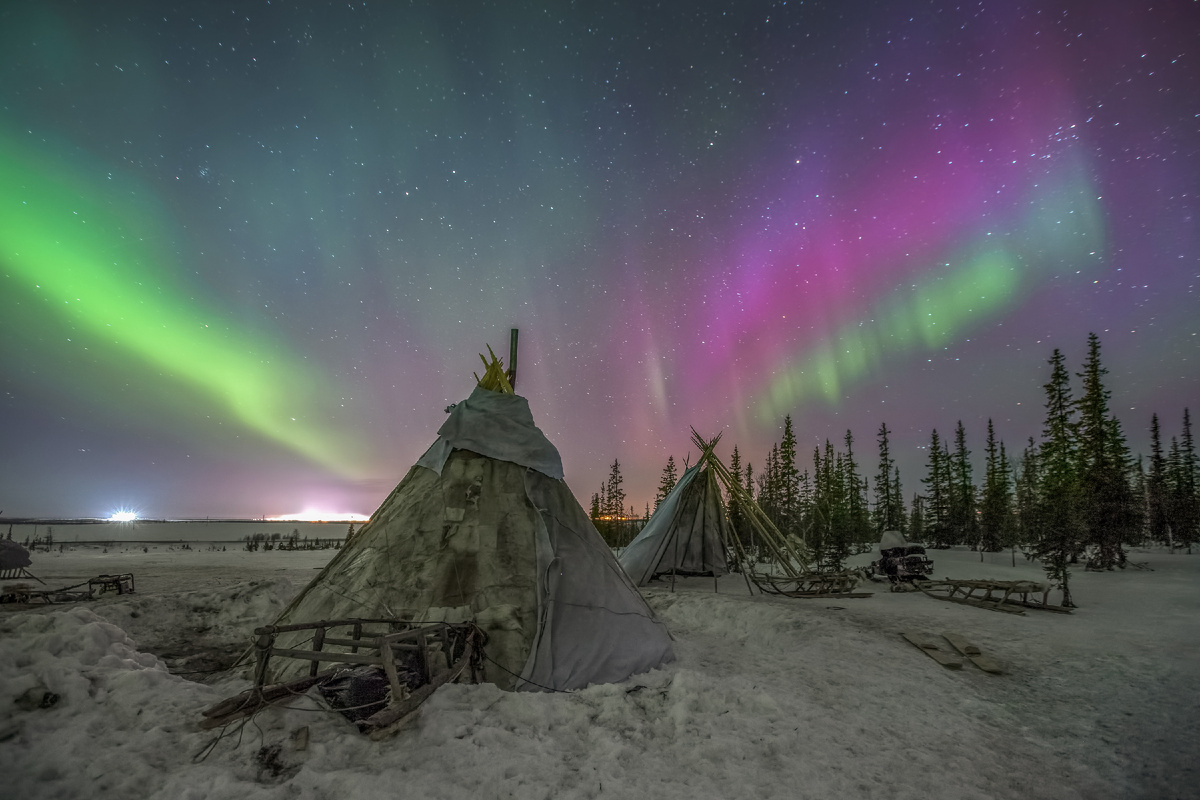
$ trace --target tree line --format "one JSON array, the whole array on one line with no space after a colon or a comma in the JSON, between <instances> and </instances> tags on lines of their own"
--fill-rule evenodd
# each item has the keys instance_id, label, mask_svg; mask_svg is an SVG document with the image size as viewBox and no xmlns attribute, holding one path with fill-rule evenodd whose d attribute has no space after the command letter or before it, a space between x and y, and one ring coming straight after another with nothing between
<instances>
[{"instance_id":1,"label":"tree line","mask_svg":"<svg viewBox=\"0 0 1200 800\"><path fill-rule=\"evenodd\" d=\"M1181 431L1165 445L1157 413L1150 416L1151 451L1148 459L1131 455L1121 422L1111 410L1098 337L1092 333L1080 372L1076 398L1064 355L1056 348L1049 360L1050 376L1045 386L1045 416L1040 438L1030 437L1017 457L1011 454L988 419L981 480L976 478L964 424L959 420L948 438L931 431L925 475L908 502L890 447L891 432L884 422L876 433L877 465L870 478L862 468L853 433L848 429L838 446L828 440L811 453L811 467L800 468L791 415L785 416L782 439L771 447L758 471L734 446L728 465L733 477L783 533L803 541L821 569L841 569L848 555L868 549L886 529L898 531L908 539L936 549L964 545L987 552L1018 549L1041 563L1049 578L1063 588L1065 605L1070 605L1069 568L1082 561L1087 569L1109 570L1127 565L1126 546L1154 543L1189 552L1200 536L1200 497L1197 492L1198 465L1188 408L1183 410ZM613 463L608 481L592 500L592 519L627 517L618 461ZM736 498L726 498L731 522L753 549L753 535ZM668 495L678 477L673 455L664 468L654 507Z\"/></svg>"}]
</instances>

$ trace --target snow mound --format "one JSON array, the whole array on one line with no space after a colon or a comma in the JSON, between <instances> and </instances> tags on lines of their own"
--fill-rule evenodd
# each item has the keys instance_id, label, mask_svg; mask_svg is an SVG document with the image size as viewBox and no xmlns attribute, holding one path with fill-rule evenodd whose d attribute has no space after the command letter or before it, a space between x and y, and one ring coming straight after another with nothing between
<instances>
[{"instance_id":1,"label":"snow mound","mask_svg":"<svg viewBox=\"0 0 1200 800\"><path fill-rule=\"evenodd\" d=\"M251 581L226 587L153 596L134 594L120 596L97 606L96 613L129 633L142 649L155 653L165 659L173 672L195 675L216 671L230 666L253 641L253 630L276 619L297 591L291 582L284 578Z\"/></svg>"},{"instance_id":2,"label":"snow mound","mask_svg":"<svg viewBox=\"0 0 1200 800\"><path fill-rule=\"evenodd\" d=\"M5 775L5 794L11 798L141 796L157 781L154 767L174 758L162 747L183 725L185 710L196 706L198 686L170 674L163 660L139 651L128 633L84 607L44 614L16 614L0 621L0 704L6 711L0 727L0 774Z\"/></svg>"}]
</instances>

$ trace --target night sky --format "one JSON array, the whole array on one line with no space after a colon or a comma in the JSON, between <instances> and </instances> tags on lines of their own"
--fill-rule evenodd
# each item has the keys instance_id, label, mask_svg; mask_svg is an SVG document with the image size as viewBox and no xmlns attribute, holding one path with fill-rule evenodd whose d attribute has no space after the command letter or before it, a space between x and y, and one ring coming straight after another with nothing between
<instances>
[{"instance_id":1,"label":"night sky","mask_svg":"<svg viewBox=\"0 0 1200 800\"><path fill-rule=\"evenodd\" d=\"M4 516L103 516L124 507L150 517L254 517L303 511L371 513L435 437L447 404L470 394L486 343L507 357L509 328L521 328L518 390L563 458L567 482L584 504L619 458L630 502L642 511L670 454L683 463L692 425L759 467L792 414L805 468L814 445L853 429L861 471L874 476L878 425L887 421L907 498L920 489L931 427L948 436L961 418L980 474L987 418L1014 455L1040 430L1048 359L1056 346L1078 372L1091 330L1100 335L1113 405L1136 451L1147 452L1151 412L1175 435L1185 406L1200 414L1200 244L1195 217L1200 177L1200 11L1196 2L675 2L189 3L48 0L0 5L0 508Z\"/></svg>"}]
</instances>

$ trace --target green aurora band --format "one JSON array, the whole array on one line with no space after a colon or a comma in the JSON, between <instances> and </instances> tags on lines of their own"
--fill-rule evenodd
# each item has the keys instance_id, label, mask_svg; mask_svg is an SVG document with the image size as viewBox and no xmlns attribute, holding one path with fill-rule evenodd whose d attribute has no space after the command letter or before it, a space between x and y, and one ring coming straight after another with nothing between
<instances>
[{"instance_id":1,"label":"green aurora band","mask_svg":"<svg viewBox=\"0 0 1200 800\"><path fill-rule=\"evenodd\" d=\"M863 315L869 322L849 322L784 366L755 403L758 421L765 426L775 426L784 414L793 413L804 402L818 399L832 406L843 400L846 392L855 383L878 373L889 359L909 352L941 349L1008 310L1051 273L1076 272L1101 263L1101 245L1104 240L1101 208L1093 188L1077 164L1068 178L1053 188L1043 188L1029 204L1029 210L1011 235L1001 238L1023 245L997 245L996 236L984 234L976 244L961 248L939 268L926 271L917 283L889 294Z\"/></svg>"},{"instance_id":2,"label":"green aurora band","mask_svg":"<svg viewBox=\"0 0 1200 800\"><path fill-rule=\"evenodd\" d=\"M77 337L86 330L88 347L103 351L126 380L162 382L162 375L201 391L208 411L223 405L245 429L300 454L343 477L358 476L346 437L332 435L319 421L331 418L337 403L318 388L331 385L302 361L253 331L237 328L213 308L205 308L186 287L171 285L168 276L177 270L162 268L179 260L166 253L165 232L175 229L151 194L108 174L104 183L80 177L85 171L43 156L0 132L0 263L6 284L2 308L9 326L35 325L40 329L56 323ZM52 370L67 357L60 344L46 359ZM183 405L191 401L181 387L169 391ZM143 375L133 375L135 361L147 368Z\"/></svg>"}]
</instances>

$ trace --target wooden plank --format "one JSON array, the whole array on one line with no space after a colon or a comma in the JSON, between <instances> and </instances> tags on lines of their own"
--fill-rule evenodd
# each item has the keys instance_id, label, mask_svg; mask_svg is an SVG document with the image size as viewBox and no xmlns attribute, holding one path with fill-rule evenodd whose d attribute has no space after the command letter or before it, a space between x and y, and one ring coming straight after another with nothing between
<instances>
[{"instance_id":1,"label":"wooden plank","mask_svg":"<svg viewBox=\"0 0 1200 800\"><path fill-rule=\"evenodd\" d=\"M991 674L1003 674L1003 670L998 662L982 652L980 648L960 635L952 632L944 632L943 636L958 652L965 656L981 670Z\"/></svg>"},{"instance_id":2,"label":"wooden plank","mask_svg":"<svg viewBox=\"0 0 1200 800\"><path fill-rule=\"evenodd\" d=\"M940 648L936 642L929 637L914 631L901 632L901 636L943 666L951 669L958 670L962 668L962 661Z\"/></svg>"},{"instance_id":3,"label":"wooden plank","mask_svg":"<svg viewBox=\"0 0 1200 800\"><path fill-rule=\"evenodd\" d=\"M379 656L369 655L361 653L355 654L338 653L327 651L320 652L316 651L273 648L270 654L274 656L282 656L313 661L378 665L382 664L382 660Z\"/></svg>"},{"instance_id":4,"label":"wooden plank","mask_svg":"<svg viewBox=\"0 0 1200 800\"><path fill-rule=\"evenodd\" d=\"M336 638L326 636L323 641L325 646L337 646L353 648L366 648L377 649L375 642L375 638L351 639ZM415 651L420 648L417 644L400 641L393 641L389 639L393 650L410 650Z\"/></svg>"},{"instance_id":5,"label":"wooden plank","mask_svg":"<svg viewBox=\"0 0 1200 800\"><path fill-rule=\"evenodd\" d=\"M254 633L257 635L308 630L320 627L329 628L333 627L352 626L359 624L399 624L412 625L411 620L379 618L352 618L348 619L278 625L265 626L255 629Z\"/></svg>"}]
</instances>

